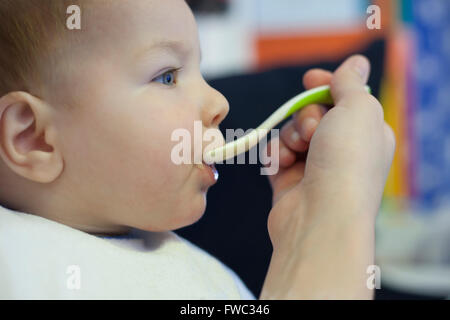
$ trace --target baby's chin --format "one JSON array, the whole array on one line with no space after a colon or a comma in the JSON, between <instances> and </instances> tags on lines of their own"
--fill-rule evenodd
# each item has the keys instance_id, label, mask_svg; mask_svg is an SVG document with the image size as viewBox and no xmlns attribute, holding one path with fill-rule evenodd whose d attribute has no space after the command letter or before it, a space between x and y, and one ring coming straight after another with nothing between
<instances>
[{"instance_id":1,"label":"baby's chin","mask_svg":"<svg viewBox=\"0 0 450 320\"><path fill-rule=\"evenodd\" d=\"M156 232L171 231L179 229L185 227L189 226L197 222L203 217L206 207L206 191L198 191L198 193L192 197L183 201L181 201L179 207L175 207L167 212L166 211L167 219L157 226L153 225L149 225L139 226L138 228L143 230Z\"/></svg>"},{"instance_id":2,"label":"baby's chin","mask_svg":"<svg viewBox=\"0 0 450 320\"><path fill-rule=\"evenodd\" d=\"M183 208L180 208L179 214L177 214L175 220L174 218L173 224L171 230L173 230L189 226L199 221L203 216L205 212L206 208L206 192L198 192L200 193L191 199L185 200L190 203Z\"/></svg>"}]
</instances>

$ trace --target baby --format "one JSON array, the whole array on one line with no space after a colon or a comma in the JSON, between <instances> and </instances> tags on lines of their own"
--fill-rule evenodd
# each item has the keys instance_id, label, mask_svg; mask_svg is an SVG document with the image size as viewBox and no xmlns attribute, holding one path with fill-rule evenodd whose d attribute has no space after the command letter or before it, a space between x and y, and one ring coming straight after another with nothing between
<instances>
[{"instance_id":1,"label":"baby","mask_svg":"<svg viewBox=\"0 0 450 320\"><path fill-rule=\"evenodd\" d=\"M170 138L175 129L184 128L193 133L195 121L201 121L204 129L216 130L230 109L227 100L205 82L200 72L201 52L193 14L184 0L59 0L0 0L0 202L4 206L0 212L0 298L67 298L250 299L254 298L236 274L210 255L171 232L200 220L205 209L207 191L218 179L213 166L175 163L169 158L174 144ZM274 192L274 205L268 224L274 252L261 298L336 297L370 297L372 293L365 286L365 269L373 260L373 224L394 149L394 137L385 122L378 102L363 90L369 71L368 62L360 56L349 59L335 74L315 69L304 76L305 87L331 84L337 106L328 112L321 106L309 106L283 127L280 137L280 171L270 178ZM67 8L74 3L81 8L81 30L66 27ZM331 261L346 275L333 280L321 259ZM311 270L322 274L312 281L308 275ZM309 147L308 162L297 155L305 154ZM322 253L320 258L311 251Z\"/></svg>"}]
</instances>

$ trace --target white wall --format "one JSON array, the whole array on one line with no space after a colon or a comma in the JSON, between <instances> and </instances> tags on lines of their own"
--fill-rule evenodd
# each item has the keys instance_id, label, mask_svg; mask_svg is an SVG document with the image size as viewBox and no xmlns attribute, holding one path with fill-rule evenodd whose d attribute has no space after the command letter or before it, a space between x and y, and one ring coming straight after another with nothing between
<instances>
[{"instance_id":1,"label":"white wall","mask_svg":"<svg viewBox=\"0 0 450 320\"><path fill-rule=\"evenodd\" d=\"M226 16L221 15L197 16L200 37L203 53L202 69L206 77L215 77L245 71L253 66L254 56L253 39L257 33L290 33L335 32L357 26L366 18L365 11L368 4L368 0L230 0L230 9Z\"/></svg>"}]
</instances>

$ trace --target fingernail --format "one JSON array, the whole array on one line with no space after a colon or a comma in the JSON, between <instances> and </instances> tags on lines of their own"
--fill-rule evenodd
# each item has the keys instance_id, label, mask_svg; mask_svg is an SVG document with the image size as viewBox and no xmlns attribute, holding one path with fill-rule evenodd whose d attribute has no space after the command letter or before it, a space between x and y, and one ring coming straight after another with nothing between
<instances>
[{"instance_id":1,"label":"fingernail","mask_svg":"<svg viewBox=\"0 0 450 320\"><path fill-rule=\"evenodd\" d=\"M312 118L308 118L304 120L303 125L301 129L301 136L304 141L308 142L310 138L308 135L308 133L310 130L314 130L317 126L319 122L316 119Z\"/></svg>"},{"instance_id":2,"label":"fingernail","mask_svg":"<svg viewBox=\"0 0 450 320\"><path fill-rule=\"evenodd\" d=\"M300 135L297 131L293 131L292 135L291 133L291 138L292 142L297 143L300 139Z\"/></svg>"},{"instance_id":3,"label":"fingernail","mask_svg":"<svg viewBox=\"0 0 450 320\"><path fill-rule=\"evenodd\" d=\"M355 58L353 64L354 69L359 73L362 79L366 81L368 79L366 79L368 75L369 69L369 65L366 59L362 57L359 56Z\"/></svg>"}]
</instances>

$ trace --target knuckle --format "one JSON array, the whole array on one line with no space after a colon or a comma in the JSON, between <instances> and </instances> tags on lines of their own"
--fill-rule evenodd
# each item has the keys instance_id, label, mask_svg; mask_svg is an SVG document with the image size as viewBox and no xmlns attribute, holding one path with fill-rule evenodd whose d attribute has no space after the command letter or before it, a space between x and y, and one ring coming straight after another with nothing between
<instances>
[{"instance_id":1,"label":"knuckle","mask_svg":"<svg viewBox=\"0 0 450 320\"><path fill-rule=\"evenodd\" d=\"M343 71L339 69L337 70L336 70L332 77L330 81L330 87L333 88L340 88L340 87L342 83L342 79L344 76L342 72Z\"/></svg>"},{"instance_id":2,"label":"knuckle","mask_svg":"<svg viewBox=\"0 0 450 320\"><path fill-rule=\"evenodd\" d=\"M385 127L386 135L390 145L392 151L394 151L396 147L396 139L395 134L393 130L390 125L385 122Z\"/></svg>"},{"instance_id":3,"label":"knuckle","mask_svg":"<svg viewBox=\"0 0 450 320\"><path fill-rule=\"evenodd\" d=\"M353 83L361 83L361 77L359 73L355 70L353 68L343 67L342 66L336 70L331 80L331 86L335 86L340 84L338 83L342 83L342 81L350 81Z\"/></svg>"},{"instance_id":4,"label":"knuckle","mask_svg":"<svg viewBox=\"0 0 450 320\"><path fill-rule=\"evenodd\" d=\"M371 98L372 97L369 93L364 90L361 90L361 89L359 86L358 89L353 91L353 95L356 100L362 103L367 104L372 104L373 102Z\"/></svg>"},{"instance_id":5,"label":"knuckle","mask_svg":"<svg viewBox=\"0 0 450 320\"><path fill-rule=\"evenodd\" d=\"M366 113L366 115L381 124L384 120L384 111L382 106L377 98L365 91L358 90L353 92L348 99L349 103L357 104L361 106L361 111Z\"/></svg>"},{"instance_id":6,"label":"knuckle","mask_svg":"<svg viewBox=\"0 0 450 320\"><path fill-rule=\"evenodd\" d=\"M384 111L383 107L376 97L370 94L369 93L367 97L368 103L368 104L374 112L377 119L385 121L384 120Z\"/></svg>"},{"instance_id":7,"label":"knuckle","mask_svg":"<svg viewBox=\"0 0 450 320\"><path fill-rule=\"evenodd\" d=\"M352 105L358 104L356 105L361 105L363 106L368 104L368 99L369 94L361 89L359 86L354 86L346 89L344 100L346 105L347 104Z\"/></svg>"}]
</instances>

